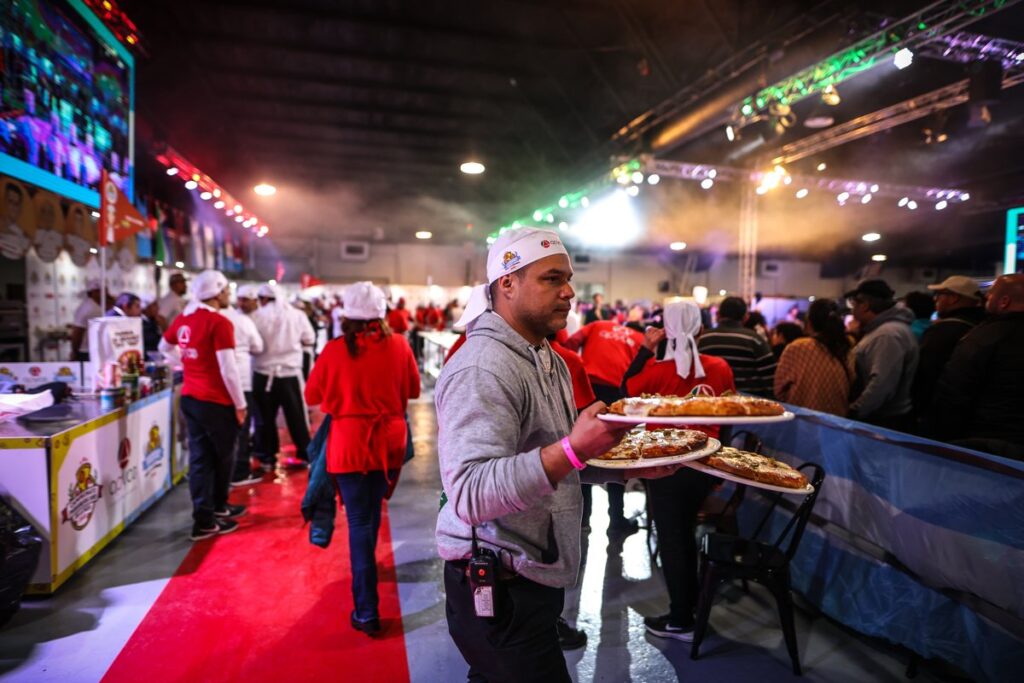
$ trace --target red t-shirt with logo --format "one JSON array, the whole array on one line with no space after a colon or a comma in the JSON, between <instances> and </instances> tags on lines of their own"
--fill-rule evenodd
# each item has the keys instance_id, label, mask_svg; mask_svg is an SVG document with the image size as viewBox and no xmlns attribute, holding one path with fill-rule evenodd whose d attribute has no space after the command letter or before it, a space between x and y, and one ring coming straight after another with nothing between
<instances>
[{"instance_id":1,"label":"red t-shirt with logo","mask_svg":"<svg viewBox=\"0 0 1024 683\"><path fill-rule=\"evenodd\" d=\"M177 316L164 334L164 339L168 344L177 344L181 357L184 377L182 394L198 400L230 406L234 405L222 377L216 354L220 350L234 349L235 345L233 325L229 319L217 312L204 308L199 308L191 314Z\"/></svg>"},{"instance_id":2,"label":"red t-shirt with logo","mask_svg":"<svg viewBox=\"0 0 1024 683\"><path fill-rule=\"evenodd\" d=\"M641 372L629 378L626 383L627 396L638 396L645 393L668 395L686 396L697 386L703 384L708 385L716 396L728 391L736 392L733 373L728 363L719 357L700 354L701 363L706 377L696 378L692 373L689 378L684 379L679 376L674 360L651 362L647 364ZM719 432L719 427L694 426L690 428L702 431L717 439Z\"/></svg>"},{"instance_id":3,"label":"red t-shirt with logo","mask_svg":"<svg viewBox=\"0 0 1024 683\"><path fill-rule=\"evenodd\" d=\"M625 373L636 354L643 344L644 338L643 334L612 321L599 321L586 324L571 337L568 346L573 349L582 346L582 360L592 381L616 387L620 385Z\"/></svg>"}]
</instances>

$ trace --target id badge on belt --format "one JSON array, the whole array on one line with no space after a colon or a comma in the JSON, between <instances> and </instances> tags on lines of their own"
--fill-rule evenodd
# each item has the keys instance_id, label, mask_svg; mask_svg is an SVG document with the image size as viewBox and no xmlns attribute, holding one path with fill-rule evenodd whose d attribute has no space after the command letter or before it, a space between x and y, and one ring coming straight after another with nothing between
<instances>
[{"instance_id":1,"label":"id badge on belt","mask_svg":"<svg viewBox=\"0 0 1024 683\"><path fill-rule=\"evenodd\" d=\"M468 569L470 586L473 592L474 610L477 617L493 618L497 615L496 595L495 591L497 578L497 557L494 552L484 547L469 561Z\"/></svg>"}]
</instances>

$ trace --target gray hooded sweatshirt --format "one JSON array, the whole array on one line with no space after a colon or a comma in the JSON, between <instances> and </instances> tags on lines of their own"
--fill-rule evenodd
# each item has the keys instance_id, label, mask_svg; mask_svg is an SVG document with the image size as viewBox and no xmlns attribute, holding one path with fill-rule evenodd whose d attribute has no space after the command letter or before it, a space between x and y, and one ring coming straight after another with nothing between
<instances>
[{"instance_id":1,"label":"gray hooded sweatshirt","mask_svg":"<svg viewBox=\"0 0 1024 683\"><path fill-rule=\"evenodd\" d=\"M913 314L909 309L897 305L882 312L864 328L865 335L854 349L857 383L862 389L850 407L858 418L894 417L907 414L912 408L911 389L917 368L919 354L918 343L911 330Z\"/></svg>"},{"instance_id":2,"label":"gray hooded sweatshirt","mask_svg":"<svg viewBox=\"0 0 1024 683\"><path fill-rule=\"evenodd\" d=\"M539 450L569 434L576 417L570 376L564 362L546 343L537 350L495 313L489 310L471 324L465 345L444 366L435 388L440 472L447 499L438 516L436 537L440 556L446 560L469 559L471 552L471 530L474 525L480 544L498 552L504 565L530 580L552 587L566 587L575 583L579 569L582 504L579 473L573 472L553 488L544 470ZM620 472L587 468L587 481L623 481ZM550 371L545 371L540 354L548 354Z\"/></svg>"}]
</instances>

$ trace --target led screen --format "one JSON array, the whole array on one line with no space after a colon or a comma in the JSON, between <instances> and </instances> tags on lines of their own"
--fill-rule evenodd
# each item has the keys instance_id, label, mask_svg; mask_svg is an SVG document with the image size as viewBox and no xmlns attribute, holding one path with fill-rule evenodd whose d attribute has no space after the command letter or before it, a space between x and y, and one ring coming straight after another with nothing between
<instances>
[{"instance_id":1,"label":"led screen","mask_svg":"<svg viewBox=\"0 0 1024 683\"><path fill-rule=\"evenodd\" d=\"M92 206L99 206L100 171L105 167L124 192L133 199L133 100L134 64L132 56L79 0L2 0L0 10L0 171Z\"/></svg>"}]
</instances>

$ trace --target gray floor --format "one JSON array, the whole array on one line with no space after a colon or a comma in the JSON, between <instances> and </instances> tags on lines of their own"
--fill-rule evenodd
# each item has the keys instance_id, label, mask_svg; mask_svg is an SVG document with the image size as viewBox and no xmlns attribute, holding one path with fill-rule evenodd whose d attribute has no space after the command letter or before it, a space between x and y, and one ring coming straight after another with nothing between
<instances>
[{"instance_id":1,"label":"gray floor","mask_svg":"<svg viewBox=\"0 0 1024 683\"><path fill-rule=\"evenodd\" d=\"M602 490L595 488L593 526L586 551L587 566L579 593L578 623L588 634L588 647L565 655L575 681L671 681L696 680L773 682L793 679L771 597L754 585L746 595L737 588L724 591L711 613L712 631L697 662L689 659L689 644L646 636L642 616L664 612L667 601L658 569L651 566L643 530L618 544L608 543L606 501ZM188 491L179 485L51 599L29 601L0 633L0 681L98 681L190 548L181 530L189 525ZM423 400L410 407L417 455L406 468L389 506L389 512L410 671L414 683L464 680L466 666L448 637L445 623L440 561L434 549L433 530L440 490L435 447L436 426L431 401ZM796 625L806 681L903 681L908 653L842 629L826 618L799 611ZM915 680L925 682L949 680L925 665ZM642 493L628 493L627 513L638 513L642 505Z\"/></svg>"}]
</instances>

